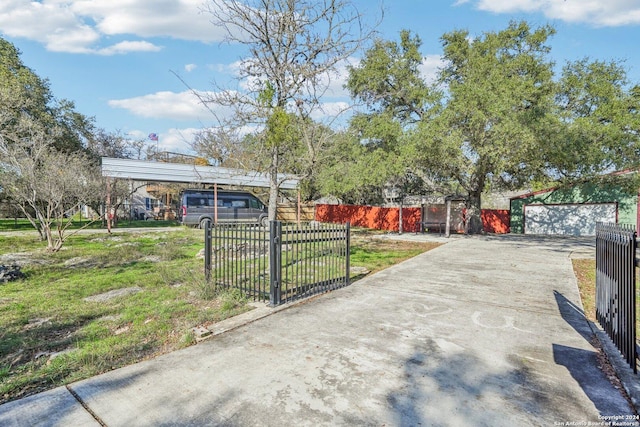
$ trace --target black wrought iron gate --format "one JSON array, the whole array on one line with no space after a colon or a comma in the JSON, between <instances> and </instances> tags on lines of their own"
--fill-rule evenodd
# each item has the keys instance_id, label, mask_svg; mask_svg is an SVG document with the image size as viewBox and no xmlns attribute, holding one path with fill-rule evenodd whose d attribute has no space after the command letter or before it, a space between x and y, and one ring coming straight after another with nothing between
<instances>
[{"instance_id":1,"label":"black wrought iron gate","mask_svg":"<svg viewBox=\"0 0 640 427\"><path fill-rule=\"evenodd\" d=\"M596 315L598 322L620 351L636 374L637 372L636 358L637 356L636 343L636 260L635 256L637 245L635 227L626 225L598 223L596 227Z\"/></svg>"},{"instance_id":2,"label":"black wrought iron gate","mask_svg":"<svg viewBox=\"0 0 640 427\"><path fill-rule=\"evenodd\" d=\"M349 284L350 227L348 223L343 225L311 223L299 224L284 224L279 221L271 221L269 228L246 224L222 224L205 226L205 275L208 281L213 281L215 286L239 289L254 300L268 300L271 305L278 305L288 301L332 290Z\"/></svg>"}]
</instances>

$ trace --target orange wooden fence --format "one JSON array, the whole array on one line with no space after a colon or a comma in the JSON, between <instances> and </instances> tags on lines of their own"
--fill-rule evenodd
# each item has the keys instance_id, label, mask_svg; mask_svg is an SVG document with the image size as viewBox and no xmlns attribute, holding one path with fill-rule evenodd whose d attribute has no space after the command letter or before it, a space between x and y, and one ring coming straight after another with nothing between
<instances>
[{"instance_id":1,"label":"orange wooden fence","mask_svg":"<svg viewBox=\"0 0 640 427\"><path fill-rule=\"evenodd\" d=\"M315 210L315 220L322 222L342 223L349 222L353 226L392 231L398 231L399 223L399 208L387 208L371 206L353 205L339 205L317 204ZM485 231L489 233L497 233L501 234L509 232L509 220L510 216L508 210L483 210L481 215ZM403 231L408 232L420 232L421 208L415 207L413 208L403 208Z\"/></svg>"},{"instance_id":2,"label":"orange wooden fence","mask_svg":"<svg viewBox=\"0 0 640 427\"><path fill-rule=\"evenodd\" d=\"M350 222L352 226L356 226L381 230L398 231L399 217L399 208L387 208L371 206L351 205L335 205L317 204L315 216L317 221L324 222L341 223ZM403 230L409 232L416 232L420 231L421 208L403 208Z\"/></svg>"},{"instance_id":3,"label":"orange wooden fence","mask_svg":"<svg viewBox=\"0 0 640 427\"><path fill-rule=\"evenodd\" d=\"M481 212L481 216L485 232L490 233L505 234L510 232L510 210L493 210L483 209Z\"/></svg>"}]
</instances>

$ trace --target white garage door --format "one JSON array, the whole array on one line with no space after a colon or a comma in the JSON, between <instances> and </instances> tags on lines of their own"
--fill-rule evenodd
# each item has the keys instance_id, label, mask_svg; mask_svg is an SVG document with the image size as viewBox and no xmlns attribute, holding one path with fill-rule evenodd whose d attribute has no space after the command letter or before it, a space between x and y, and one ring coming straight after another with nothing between
<instances>
[{"instance_id":1,"label":"white garage door","mask_svg":"<svg viewBox=\"0 0 640 427\"><path fill-rule=\"evenodd\" d=\"M525 205L524 212L524 230L525 234L542 234L546 235L553 234L564 235L587 236L595 235L595 226L597 222L605 222L616 223L617 204L613 203L599 203L597 204L570 204L548 205Z\"/></svg>"}]
</instances>

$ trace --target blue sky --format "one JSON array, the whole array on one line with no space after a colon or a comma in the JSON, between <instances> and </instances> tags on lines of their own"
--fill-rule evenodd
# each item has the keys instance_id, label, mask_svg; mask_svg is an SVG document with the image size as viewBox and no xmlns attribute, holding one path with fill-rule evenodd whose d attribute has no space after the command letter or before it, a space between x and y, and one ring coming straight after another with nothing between
<instances>
[{"instance_id":1,"label":"blue sky","mask_svg":"<svg viewBox=\"0 0 640 427\"><path fill-rule=\"evenodd\" d=\"M211 23L211 14L201 12L206 0L2 0L0 7L0 35L21 49L23 62L40 76L49 80L54 97L72 100L80 113L95 117L97 125L110 131L120 130L134 138L146 138L150 132L158 133L160 150L190 153L189 144L197 130L214 124L212 115L198 104L181 79L197 91L213 91L213 80L222 83L232 81L234 64L244 53L240 47L221 44L222 31ZM535 26L549 24L556 28L557 33L551 40L551 57L560 67L565 61L585 58L624 61L631 81L640 84L640 0L388 0L383 3L372 0L353 0L356 6L369 22L379 17L380 8L384 9L384 18L378 29L382 38L397 40L400 29L408 29L420 36L423 42L424 75L432 75L440 64L440 35L455 29L466 29L473 35L504 29L511 20L526 20Z\"/></svg>"}]
</instances>

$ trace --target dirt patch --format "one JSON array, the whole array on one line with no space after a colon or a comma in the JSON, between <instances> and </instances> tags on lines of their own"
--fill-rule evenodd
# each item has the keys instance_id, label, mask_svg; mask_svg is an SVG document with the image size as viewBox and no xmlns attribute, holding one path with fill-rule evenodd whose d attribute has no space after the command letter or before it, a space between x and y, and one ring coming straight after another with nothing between
<instances>
[{"instance_id":1,"label":"dirt patch","mask_svg":"<svg viewBox=\"0 0 640 427\"><path fill-rule=\"evenodd\" d=\"M100 294L91 296L84 298L84 301L89 302L103 302L108 301L114 298L135 294L142 291L142 288L138 287L132 287L128 288L117 289Z\"/></svg>"},{"instance_id":2,"label":"dirt patch","mask_svg":"<svg viewBox=\"0 0 640 427\"><path fill-rule=\"evenodd\" d=\"M64 264L65 267L76 268L88 268L97 266L97 262L96 262L90 258L82 257L75 257L65 261Z\"/></svg>"},{"instance_id":3,"label":"dirt patch","mask_svg":"<svg viewBox=\"0 0 640 427\"><path fill-rule=\"evenodd\" d=\"M364 275L368 274L370 271L367 267L359 266L350 266L350 273L353 277L353 275L357 276Z\"/></svg>"},{"instance_id":4,"label":"dirt patch","mask_svg":"<svg viewBox=\"0 0 640 427\"><path fill-rule=\"evenodd\" d=\"M9 253L0 255L0 264L9 265L17 265L23 267L30 265L44 265L51 264L53 260L43 257L43 254L31 252L21 252L17 253Z\"/></svg>"},{"instance_id":5,"label":"dirt patch","mask_svg":"<svg viewBox=\"0 0 640 427\"><path fill-rule=\"evenodd\" d=\"M50 325L51 323L52 318L50 317L48 318L39 318L29 319L28 323L23 327L23 330L28 330L40 327L47 325Z\"/></svg>"}]
</instances>

